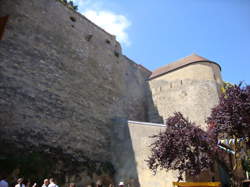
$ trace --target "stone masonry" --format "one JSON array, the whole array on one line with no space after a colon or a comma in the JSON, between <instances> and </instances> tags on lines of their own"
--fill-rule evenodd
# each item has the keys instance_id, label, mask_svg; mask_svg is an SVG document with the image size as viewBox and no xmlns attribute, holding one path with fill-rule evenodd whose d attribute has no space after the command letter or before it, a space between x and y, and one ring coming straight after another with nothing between
<instances>
[{"instance_id":1,"label":"stone masonry","mask_svg":"<svg viewBox=\"0 0 250 187\"><path fill-rule=\"evenodd\" d=\"M111 156L110 143L112 139L111 129L115 118L130 119L142 121L147 121L146 100L147 78L152 73L123 55L119 44L114 37L98 27L81 15L63 5L60 1L52 0L0 0L0 18L9 14L9 17L2 40L0 42L0 105L1 137L2 142L10 142L25 150L38 148L50 152L58 148L65 154L80 162L94 161L100 164L110 162Z\"/></svg>"},{"instance_id":2,"label":"stone masonry","mask_svg":"<svg viewBox=\"0 0 250 187\"><path fill-rule=\"evenodd\" d=\"M86 185L99 179L103 180L105 184L116 183L122 180L131 186L164 186L170 184L175 178L173 172L159 174L155 179L145 165L144 161L149 153L150 136L159 132L165 126L145 123L143 122L153 122L160 123L177 111L181 112L191 120L204 127L206 117L210 114L210 109L217 104L222 83L219 64L195 55L190 56L152 72L123 55L120 45L113 36L97 26L80 14L70 9L58 0L0 0L0 19L7 16L5 27L0 25L1 34L0 49L0 161L6 159L11 155L28 156L37 152L52 161L55 165L50 173L40 174L44 177L51 175L61 177L60 184L75 182L82 185ZM163 181L158 181L166 176L170 179ZM15 171L21 169L16 166Z\"/></svg>"}]
</instances>

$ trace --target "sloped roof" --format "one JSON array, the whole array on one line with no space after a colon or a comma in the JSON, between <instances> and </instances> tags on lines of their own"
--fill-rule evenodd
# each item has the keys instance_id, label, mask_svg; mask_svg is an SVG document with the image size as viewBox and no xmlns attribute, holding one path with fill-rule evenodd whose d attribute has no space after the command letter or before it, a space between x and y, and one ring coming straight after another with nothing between
<instances>
[{"instance_id":1,"label":"sloped roof","mask_svg":"<svg viewBox=\"0 0 250 187\"><path fill-rule=\"evenodd\" d=\"M215 62L209 60L194 53L189 56L183 58L171 63L157 69L153 71L149 79L152 79L167 73L175 70L188 65L191 64L198 62L208 62L213 63L219 66L220 70L222 70L221 69L220 65Z\"/></svg>"}]
</instances>

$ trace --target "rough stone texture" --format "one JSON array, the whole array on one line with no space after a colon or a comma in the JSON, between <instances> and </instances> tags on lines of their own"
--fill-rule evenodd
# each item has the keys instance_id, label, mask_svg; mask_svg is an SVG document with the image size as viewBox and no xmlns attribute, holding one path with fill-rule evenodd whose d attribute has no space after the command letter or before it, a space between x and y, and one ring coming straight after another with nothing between
<instances>
[{"instance_id":1,"label":"rough stone texture","mask_svg":"<svg viewBox=\"0 0 250 187\"><path fill-rule=\"evenodd\" d=\"M158 133L163 127L145 124L139 125L133 122L127 123L127 120L161 122L176 111L180 111L191 120L204 127L204 121L209 114L212 107L217 104L222 82L219 68L216 64L205 62L194 63L145 82L151 72L130 60L122 54L120 45L114 37L92 23L81 15L66 7L58 1L54 0L0 0L0 17L10 15L0 44L0 154L6 157L10 155L32 155L31 152L40 153L42 157L49 158L56 164L50 168L54 175L64 177L62 183L77 182L81 185L85 185L96 180L100 177L109 185L116 170L115 181L123 180L132 186L166 186L176 179L174 173L159 173L155 177L147 168L144 161L149 153L148 145L152 142L149 136Z\"/></svg>"},{"instance_id":2,"label":"rough stone texture","mask_svg":"<svg viewBox=\"0 0 250 187\"><path fill-rule=\"evenodd\" d=\"M0 102L1 140L12 142L19 146L27 149L36 147L52 151L57 148L61 150L60 154L68 154L77 161L85 161L92 160L103 163L111 161L110 150L112 122L112 118L121 118L146 121L146 92L147 86L145 80L151 73L122 55L120 45L113 36L101 29L79 14L68 8L58 1L54 0L0 0L0 17L10 15L3 38L0 42ZM75 21L71 21L70 17L74 17Z\"/></svg>"},{"instance_id":3,"label":"rough stone texture","mask_svg":"<svg viewBox=\"0 0 250 187\"><path fill-rule=\"evenodd\" d=\"M211 109L213 107L218 103L220 91L222 84L222 80L220 74L220 68L216 64L205 62L196 62L198 63L191 64L185 67L168 73L158 77L150 80L149 82L154 104L154 108L157 108L160 116L165 120L175 112L181 112L192 121L201 126L205 129L205 122L206 118L210 115ZM149 110L149 121L158 121L155 118L154 111Z\"/></svg>"}]
</instances>

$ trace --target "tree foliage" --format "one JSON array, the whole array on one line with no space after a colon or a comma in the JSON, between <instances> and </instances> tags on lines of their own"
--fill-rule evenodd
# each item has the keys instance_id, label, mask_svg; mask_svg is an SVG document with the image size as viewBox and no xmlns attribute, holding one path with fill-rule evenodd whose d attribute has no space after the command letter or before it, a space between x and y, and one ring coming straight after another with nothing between
<instances>
[{"instance_id":1,"label":"tree foliage","mask_svg":"<svg viewBox=\"0 0 250 187\"><path fill-rule=\"evenodd\" d=\"M175 113L174 116L170 117L166 120L166 130L156 135L152 136L155 140L151 145L151 154L147 161L148 166L153 172L157 172L158 169L171 170L175 170L179 171L179 180L181 180L184 173L192 176L200 174L204 170L210 168L217 159L222 163L226 163L223 157L222 151L218 148L217 143L218 139L223 138L228 139L233 137L235 143L232 149L235 153L235 163L241 163L242 155L242 151L248 152L246 151L249 150L250 141L250 86L242 86L242 84L237 85L227 84L217 106L213 108L210 116L207 121L209 125L208 131L204 131L193 123L184 118L181 113ZM232 168L231 174L234 187L240 184L235 180L237 180L233 173L236 167ZM249 155L245 153L245 158L243 166L248 170L249 164ZM241 143L243 139L245 143Z\"/></svg>"},{"instance_id":2,"label":"tree foliage","mask_svg":"<svg viewBox=\"0 0 250 187\"><path fill-rule=\"evenodd\" d=\"M151 136L156 140L151 145L151 154L146 162L151 170L156 173L157 169L172 170L179 170L179 180L183 180L183 175L184 173L192 176L200 174L202 171L207 169L213 166L215 154L216 154L216 142L204 131L193 123L184 118L181 113L175 113L174 116L170 117L166 120L166 128L164 132L161 132L157 135Z\"/></svg>"},{"instance_id":3,"label":"tree foliage","mask_svg":"<svg viewBox=\"0 0 250 187\"><path fill-rule=\"evenodd\" d=\"M78 6L76 5L73 4L75 3L71 0L67 1L69 0L60 0L63 4L72 9L76 11L78 10Z\"/></svg>"},{"instance_id":4,"label":"tree foliage","mask_svg":"<svg viewBox=\"0 0 250 187\"><path fill-rule=\"evenodd\" d=\"M233 85L227 88L225 92L221 97L218 105L214 109L213 107L211 115L208 119L208 124L210 124L210 128L216 135L225 136L228 138L238 137L236 138L249 137L250 135L250 86L243 87L241 83L240 85Z\"/></svg>"},{"instance_id":5,"label":"tree foliage","mask_svg":"<svg viewBox=\"0 0 250 187\"><path fill-rule=\"evenodd\" d=\"M209 124L209 132L213 135L215 139L230 139L234 142L231 148L235 154L234 155L234 163L231 169L231 176L234 187L240 185L240 178L235 174L239 173L237 171L240 167L241 164L246 171L249 170L250 165L249 158L250 154L248 153L249 148L250 128L250 86L242 86L242 82L238 85L231 85L227 87L221 97L218 105L212 109L211 115L206 122Z\"/></svg>"}]
</instances>

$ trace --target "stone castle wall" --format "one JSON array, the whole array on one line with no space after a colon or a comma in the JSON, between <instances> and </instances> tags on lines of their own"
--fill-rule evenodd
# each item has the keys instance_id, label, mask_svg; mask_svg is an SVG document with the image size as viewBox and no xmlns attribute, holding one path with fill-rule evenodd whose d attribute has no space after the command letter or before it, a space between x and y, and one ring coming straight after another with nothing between
<instances>
[{"instance_id":1,"label":"stone castle wall","mask_svg":"<svg viewBox=\"0 0 250 187\"><path fill-rule=\"evenodd\" d=\"M66 7L57 0L0 0L0 17L10 15L7 24L2 40L0 42L0 139L1 155L8 155L25 152L30 155L30 150L38 151L52 155L57 169L54 174L59 173L66 178L64 182L79 182L82 186L94 181L101 175L109 181L114 169L117 173L114 177L116 182L123 180L132 186L166 186L176 179L174 173L159 173L155 177L147 168L145 160L149 154L148 146L151 142L150 136L158 133L164 126L133 122L127 120L161 122L175 112L180 111L191 120L204 127L204 122L212 107L217 104L222 82L219 68L216 64L205 62L194 63L145 82L151 73L143 67L135 63L122 54L121 47L114 37L88 20L83 16ZM12 144L17 146L12 148Z\"/></svg>"},{"instance_id":2,"label":"stone castle wall","mask_svg":"<svg viewBox=\"0 0 250 187\"><path fill-rule=\"evenodd\" d=\"M160 116L164 120L171 116L175 112L181 112L192 121L201 126L205 127L205 121L210 114L212 108L218 103L220 91L222 85L222 81L220 73L220 67L214 63L204 62L197 62L184 67L180 68L158 77L149 80L150 88L151 89L154 106L158 111ZM153 113L152 108L149 112L149 117L150 121L155 121L155 115Z\"/></svg>"},{"instance_id":3,"label":"stone castle wall","mask_svg":"<svg viewBox=\"0 0 250 187\"><path fill-rule=\"evenodd\" d=\"M57 0L0 0L0 17L9 15L9 17L3 38L0 42L0 108L1 142L13 143L22 150L35 149L49 153L54 150L60 150L56 155L60 161L60 155L67 155L75 161L80 161L86 163L90 160L100 163L110 162L111 156L110 143L112 139L111 131L113 124L113 119L117 118L146 121L147 112L146 107L146 94L147 84L145 80L151 74L146 69L130 60L122 54L120 45L113 36L101 29L81 15L66 7ZM10 149L0 149L7 155Z\"/></svg>"}]
</instances>

